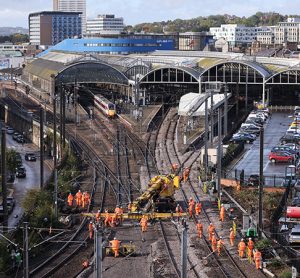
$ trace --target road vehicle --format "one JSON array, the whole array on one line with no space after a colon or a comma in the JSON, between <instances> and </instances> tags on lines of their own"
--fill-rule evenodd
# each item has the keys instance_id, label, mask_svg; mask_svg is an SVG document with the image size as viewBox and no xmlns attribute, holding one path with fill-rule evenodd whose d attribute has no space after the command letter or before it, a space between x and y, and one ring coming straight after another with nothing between
<instances>
[{"instance_id":1,"label":"road vehicle","mask_svg":"<svg viewBox=\"0 0 300 278\"><path fill-rule=\"evenodd\" d=\"M7 134L12 134L16 131L12 128L8 127L6 131Z\"/></svg>"},{"instance_id":2,"label":"road vehicle","mask_svg":"<svg viewBox=\"0 0 300 278\"><path fill-rule=\"evenodd\" d=\"M254 123L242 123L241 127L245 127L256 128L261 128L261 126L253 124Z\"/></svg>"},{"instance_id":3,"label":"road vehicle","mask_svg":"<svg viewBox=\"0 0 300 278\"><path fill-rule=\"evenodd\" d=\"M300 129L299 126L290 126L287 131L288 132L294 132L299 134L300 133Z\"/></svg>"},{"instance_id":4,"label":"road vehicle","mask_svg":"<svg viewBox=\"0 0 300 278\"><path fill-rule=\"evenodd\" d=\"M21 135L17 132L14 132L12 136L12 139L16 141L18 136Z\"/></svg>"},{"instance_id":5,"label":"road vehicle","mask_svg":"<svg viewBox=\"0 0 300 278\"><path fill-rule=\"evenodd\" d=\"M281 146L276 146L271 149L271 152L275 152L282 151L290 153L290 154L295 156L298 157L298 152L287 146L279 145Z\"/></svg>"},{"instance_id":6,"label":"road vehicle","mask_svg":"<svg viewBox=\"0 0 300 278\"><path fill-rule=\"evenodd\" d=\"M300 197L294 197L291 204L293 207L300 207Z\"/></svg>"},{"instance_id":7,"label":"road vehicle","mask_svg":"<svg viewBox=\"0 0 300 278\"><path fill-rule=\"evenodd\" d=\"M232 138L231 137L230 142L237 143L243 142L244 143L251 143L255 140L251 135L244 133L241 134L237 133L239 134L234 134Z\"/></svg>"},{"instance_id":8,"label":"road vehicle","mask_svg":"<svg viewBox=\"0 0 300 278\"><path fill-rule=\"evenodd\" d=\"M240 131L236 133L232 136L237 135L241 135L239 134L244 135L246 135L254 139L254 141L257 137L257 135L252 133L242 132L244 131Z\"/></svg>"},{"instance_id":9,"label":"road vehicle","mask_svg":"<svg viewBox=\"0 0 300 278\"><path fill-rule=\"evenodd\" d=\"M300 142L300 136L298 135L287 133L282 137L280 139L280 143L283 144L290 143L294 143L299 144Z\"/></svg>"},{"instance_id":10,"label":"road vehicle","mask_svg":"<svg viewBox=\"0 0 300 278\"><path fill-rule=\"evenodd\" d=\"M36 161L36 157L34 153L26 153L25 156L25 160L28 161Z\"/></svg>"},{"instance_id":11,"label":"road vehicle","mask_svg":"<svg viewBox=\"0 0 300 278\"><path fill-rule=\"evenodd\" d=\"M20 153L17 152L16 155L16 160L18 168L20 166L22 166L22 158L20 154Z\"/></svg>"},{"instance_id":12,"label":"road vehicle","mask_svg":"<svg viewBox=\"0 0 300 278\"><path fill-rule=\"evenodd\" d=\"M16 141L19 143L23 143L21 144L25 143L25 139L23 135L18 135L20 136L17 136Z\"/></svg>"},{"instance_id":13,"label":"road vehicle","mask_svg":"<svg viewBox=\"0 0 300 278\"><path fill-rule=\"evenodd\" d=\"M294 156L288 153L279 151L277 152L270 152L269 156L269 160L273 163L279 162L283 162L292 163L294 160Z\"/></svg>"},{"instance_id":14,"label":"road vehicle","mask_svg":"<svg viewBox=\"0 0 300 278\"><path fill-rule=\"evenodd\" d=\"M300 225L295 225L292 229L289 235L289 243L291 244L300 243Z\"/></svg>"},{"instance_id":15,"label":"road vehicle","mask_svg":"<svg viewBox=\"0 0 300 278\"><path fill-rule=\"evenodd\" d=\"M248 124L253 125L260 128L263 126L263 123L257 122L253 120L250 119L249 121L249 119L245 121L244 124ZM243 127L243 124L242 125Z\"/></svg>"},{"instance_id":16,"label":"road vehicle","mask_svg":"<svg viewBox=\"0 0 300 278\"><path fill-rule=\"evenodd\" d=\"M294 150L299 151L300 151L300 146L298 144L292 143L287 143L281 146L284 146L289 147Z\"/></svg>"},{"instance_id":17,"label":"road vehicle","mask_svg":"<svg viewBox=\"0 0 300 278\"><path fill-rule=\"evenodd\" d=\"M245 133L249 133L258 134L260 133L260 128L254 127L249 127L246 126L242 127L238 130Z\"/></svg>"},{"instance_id":18,"label":"road vehicle","mask_svg":"<svg viewBox=\"0 0 300 278\"><path fill-rule=\"evenodd\" d=\"M107 116L107 117L112 118L116 117L117 113L116 112L116 108L115 104L114 104L102 96L98 95L94 95L94 106Z\"/></svg>"},{"instance_id":19,"label":"road vehicle","mask_svg":"<svg viewBox=\"0 0 300 278\"><path fill-rule=\"evenodd\" d=\"M26 176L26 170L24 166L21 166L17 168L16 171L16 177L21 178L25 178Z\"/></svg>"}]
</instances>

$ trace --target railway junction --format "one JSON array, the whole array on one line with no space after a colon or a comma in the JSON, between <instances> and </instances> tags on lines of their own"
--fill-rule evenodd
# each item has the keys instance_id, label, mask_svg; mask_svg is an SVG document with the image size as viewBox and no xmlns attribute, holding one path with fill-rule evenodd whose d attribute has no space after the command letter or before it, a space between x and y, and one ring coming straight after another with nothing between
<instances>
[{"instance_id":1,"label":"railway junction","mask_svg":"<svg viewBox=\"0 0 300 278\"><path fill-rule=\"evenodd\" d=\"M238 257L237 244L245 234L241 234L244 210L225 193L221 194L221 169L217 169L217 194L207 190L207 179L214 175L213 170L220 158L217 154L221 144L227 141L257 102L264 107L292 106L299 102L299 76L298 59L252 58L238 55L198 52L159 51L146 55L108 56L104 55L55 52L50 52L26 65L21 76L14 81L11 74L11 82L1 83L2 103L1 114L6 123L18 130L26 131L32 141L41 144L44 131L38 133L38 128L44 124L49 131L60 136L56 139L54 135L46 147L54 157L54 170L57 166L56 157L60 157L65 143L80 157L85 173L83 181L79 182L81 191L90 192L92 201L87 209L69 208L66 201L61 207L62 215L72 214L80 223L74 225L78 232L63 234L60 244L49 243L50 253L39 258L30 257L27 271L31 277L54 277L88 275L93 272L93 267L82 268L83 259L91 263L95 243L88 237L88 222L94 220L99 209L103 214L106 209L113 214L116 206L122 206L127 212L128 203L137 202L144 214L155 209L149 187L159 191L159 182L148 182L156 176L172 174L182 176L185 169L190 169L188 179L181 182L179 188L174 185L175 193L170 193L185 212L188 208L190 198L202 204L202 213L189 218L184 215L185 224L168 214L160 217L148 215L148 231L144 233L140 231L138 215L133 212L128 214L122 225L114 227L102 227L92 235L105 245L115 237L127 246L133 245L134 253L125 254L125 258L116 258L108 255L98 262L103 277L120 277L124 275L135 277L251 277L264 277L263 272L255 269L255 265ZM286 126L289 113L275 113L264 128L271 133L265 137L277 141ZM116 105L117 119L112 119L96 108L92 99L99 94ZM217 238L223 238L224 246L220 257L213 251L206 232L210 222L215 225ZM204 97L201 101L189 106L184 116L178 116L178 106L182 97L190 92ZM243 168L250 167L251 155L257 147L256 143L236 165ZM230 246L229 235L233 222L238 225L235 246ZM198 239L196 225L198 220L204 225L204 238ZM221 201L226 207L225 222L219 221L219 210ZM278 167L273 168L266 164L264 170L278 173ZM139 199L146 190L151 196ZM188 247L181 262L183 246ZM180 237L187 234L187 243ZM173 184L169 178L164 184ZM264 144L274 144L267 139ZM217 95L222 95L222 101L218 100ZM16 107L10 100L20 105ZM258 171L252 167L249 171ZM176 163L177 169L171 168Z\"/></svg>"}]
</instances>

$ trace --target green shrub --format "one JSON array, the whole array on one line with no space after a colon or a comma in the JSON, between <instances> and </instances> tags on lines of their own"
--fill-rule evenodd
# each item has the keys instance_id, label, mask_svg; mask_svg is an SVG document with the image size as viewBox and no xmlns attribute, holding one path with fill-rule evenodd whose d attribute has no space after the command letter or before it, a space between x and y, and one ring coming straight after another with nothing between
<instances>
[{"instance_id":1,"label":"green shrub","mask_svg":"<svg viewBox=\"0 0 300 278\"><path fill-rule=\"evenodd\" d=\"M292 278L292 273L289 271L286 270L282 272L279 276L279 278Z\"/></svg>"}]
</instances>

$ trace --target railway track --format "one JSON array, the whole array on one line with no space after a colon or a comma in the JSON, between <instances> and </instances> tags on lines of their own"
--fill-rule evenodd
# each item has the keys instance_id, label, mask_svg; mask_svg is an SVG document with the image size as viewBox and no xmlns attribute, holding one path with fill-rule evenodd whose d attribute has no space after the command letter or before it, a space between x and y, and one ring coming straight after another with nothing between
<instances>
[{"instance_id":1,"label":"railway track","mask_svg":"<svg viewBox=\"0 0 300 278\"><path fill-rule=\"evenodd\" d=\"M224 252L226 256L222 256L222 261L218 256L214 254L213 255L218 267L224 276L225 277L248 277L225 247ZM166 154L168 158L170 165L175 162L171 158L176 159L176 163L182 168L185 166L192 167L198 157L197 152L187 154L186 158L182 161L176 149L175 144L166 144ZM187 207L188 201L191 197L198 202L200 202L199 193L195 188L190 180L188 180L188 188L184 187L180 187L180 191ZM166 137L166 141L169 139L175 142L175 135L177 120L172 120L167 128ZM212 222L204 207L203 212L205 216L207 223L208 224ZM208 249L212 252L211 248L210 243L204 235L204 241ZM196 224L197 219L194 217L193 221ZM171 117L177 117L174 113ZM216 233L217 237L219 237L217 231Z\"/></svg>"}]
</instances>

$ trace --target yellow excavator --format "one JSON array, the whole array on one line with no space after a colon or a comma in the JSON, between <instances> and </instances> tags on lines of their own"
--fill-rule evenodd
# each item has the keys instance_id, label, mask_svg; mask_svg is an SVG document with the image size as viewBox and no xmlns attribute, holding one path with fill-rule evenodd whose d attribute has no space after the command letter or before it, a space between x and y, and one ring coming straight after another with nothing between
<instances>
[{"instance_id":1,"label":"yellow excavator","mask_svg":"<svg viewBox=\"0 0 300 278\"><path fill-rule=\"evenodd\" d=\"M131 212L139 212L137 211L149 212L150 210L154 212L168 212L175 211L176 203L174 198L175 190L178 190L180 186L180 177L173 174L167 175L159 175L152 178L148 184L148 189L139 197L132 203Z\"/></svg>"}]
</instances>

